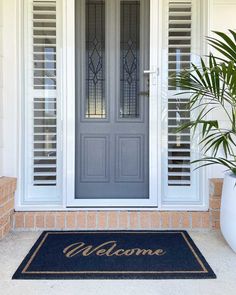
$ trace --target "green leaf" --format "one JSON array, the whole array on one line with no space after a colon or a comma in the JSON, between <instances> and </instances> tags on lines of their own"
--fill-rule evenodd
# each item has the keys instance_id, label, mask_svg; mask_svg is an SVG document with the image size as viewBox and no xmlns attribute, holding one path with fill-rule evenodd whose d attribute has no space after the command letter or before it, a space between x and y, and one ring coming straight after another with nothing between
<instances>
[{"instance_id":1,"label":"green leaf","mask_svg":"<svg viewBox=\"0 0 236 295\"><path fill-rule=\"evenodd\" d=\"M193 163L201 163L199 167L218 164L223 165L227 170L236 171L236 156L235 152L236 148L236 58L236 32L229 30L230 35L220 32L215 32L217 38L208 38L209 44L216 49L218 53L223 54L223 58L211 53L207 57L206 62L201 57L199 65L192 63L192 68L189 70L185 70L175 77L175 85L184 90L175 95L189 95L189 102L185 107L195 114L193 119L177 128L175 132L180 132L186 129L191 129L193 135L197 133L199 138L199 145L204 155L210 152L210 157L206 156L192 162ZM220 122L220 118L214 117L214 109L218 110L228 118L228 128L222 128ZM223 156L219 157L219 152L223 152ZM212 114L212 119L207 118Z\"/></svg>"}]
</instances>

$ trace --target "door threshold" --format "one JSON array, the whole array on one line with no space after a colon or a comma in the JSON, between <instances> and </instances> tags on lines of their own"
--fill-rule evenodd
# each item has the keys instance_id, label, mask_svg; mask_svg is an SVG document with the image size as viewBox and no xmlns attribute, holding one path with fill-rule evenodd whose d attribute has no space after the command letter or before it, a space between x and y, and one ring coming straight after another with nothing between
<instances>
[{"instance_id":1,"label":"door threshold","mask_svg":"<svg viewBox=\"0 0 236 295\"><path fill-rule=\"evenodd\" d=\"M158 206L143 206L123 207L122 206L120 207L113 206L107 207L96 206L90 207L70 206L67 206L66 209L73 210L90 211L126 211L149 211L158 209Z\"/></svg>"}]
</instances>

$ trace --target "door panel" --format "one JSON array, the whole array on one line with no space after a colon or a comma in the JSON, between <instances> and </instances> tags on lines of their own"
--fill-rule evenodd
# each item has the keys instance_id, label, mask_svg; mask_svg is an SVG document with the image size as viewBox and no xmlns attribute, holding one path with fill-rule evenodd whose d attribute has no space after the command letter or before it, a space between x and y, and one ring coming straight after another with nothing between
<instances>
[{"instance_id":1,"label":"door panel","mask_svg":"<svg viewBox=\"0 0 236 295\"><path fill-rule=\"evenodd\" d=\"M148 134L149 116L149 98L143 94L148 91L148 77L143 74L144 70L149 68L149 40L148 40L150 21L148 16L149 12L149 0L135 1L101 0L76 0L76 108L75 185L75 199L149 199L149 138Z\"/></svg>"},{"instance_id":2,"label":"door panel","mask_svg":"<svg viewBox=\"0 0 236 295\"><path fill-rule=\"evenodd\" d=\"M143 146L144 140L143 135L135 135L131 134L131 135L125 134L127 135L116 135L116 173L115 182L144 182L144 167L143 163L144 157L144 150ZM129 165L126 164L129 163Z\"/></svg>"},{"instance_id":3,"label":"door panel","mask_svg":"<svg viewBox=\"0 0 236 295\"><path fill-rule=\"evenodd\" d=\"M80 170L81 178L81 182L109 182L109 135L90 135L81 135L80 141L81 151L80 156L81 154L81 165ZM94 150L95 145L96 147L96 154Z\"/></svg>"}]
</instances>

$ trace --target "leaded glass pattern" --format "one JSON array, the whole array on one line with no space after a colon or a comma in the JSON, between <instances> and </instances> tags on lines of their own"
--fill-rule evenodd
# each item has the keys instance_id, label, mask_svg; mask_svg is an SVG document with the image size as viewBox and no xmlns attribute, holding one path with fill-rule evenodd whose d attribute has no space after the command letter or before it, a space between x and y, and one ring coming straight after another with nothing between
<instances>
[{"instance_id":1,"label":"leaded glass pattern","mask_svg":"<svg viewBox=\"0 0 236 295\"><path fill-rule=\"evenodd\" d=\"M105 90L105 2L103 1L87 0L86 3L86 118L106 118Z\"/></svg>"},{"instance_id":2,"label":"leaded glass pattern","mask_svg":"<svg viewBox=\"0 0 236 295\"><path fill-rule=\"evenodd\" d=\"M120 118L139 118L139 73L140 51L140 1L121 1L120 22Z\"/></svg>"}]
</instances>

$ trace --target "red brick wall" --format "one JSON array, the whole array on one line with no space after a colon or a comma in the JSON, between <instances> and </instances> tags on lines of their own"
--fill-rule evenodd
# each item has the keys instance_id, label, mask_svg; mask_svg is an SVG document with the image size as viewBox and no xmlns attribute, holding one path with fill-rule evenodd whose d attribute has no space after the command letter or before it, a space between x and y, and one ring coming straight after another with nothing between
<instances>
[{"instance_id":1,"label":"red brick wall","mask_svg":"<svg viewBox=\"0 0 236 295\"><path fill-rule=\"evenodd\" d=\"M8 233L12 226L12 218L14 210L14 195L16 188L16 179L12 178L11 178L4 177L0 178L0 239L1 239Z\"/></svg>"},{"instance_id":2,"label":"red brick wall","mask_svg":"<svg viewBox=\"0 0 236 295\"><path fill-rule=\"evenodd\" d=\"M222 187L223 182L222 179L212 179L214 180L210 181L210 193L209 204L211 219L211 227L214 229L219 229L220 225L220 207L221 203Z\"/></svg>"},{"instance_id":3,"label":"red brick wall","mask_svg":"<svg viewBox=\"0 0 236 295\"><path fill-rule=\"evenodd\" d=\"M189 212L185 211L181 212L173 211L166 212L154 211L76 211L38 212L15 212L13 225L14 229L18 229L23 230L28 229L32 230L53 229L57 230L64 229L68 230L83 229L149 229L214 229L219 228L219 220L220 200L222 185L222 179L214 179L210 181L210 209L206 212Z\"/></svg>"},{"instance_id":4,"label":"red brick wall","mask_svg":"<svg viewBox=\"0 0 236 295\"><path fill-rule=\"evenodd\" d=\"M58 212L16 212L14 215L14 228L17 229L181 229L179 228L188 229L207 229L211 227L210 218L210 212L165 212L143 211L72 211L62 212L56 211Z\"/></svg>"}]
</instances>

